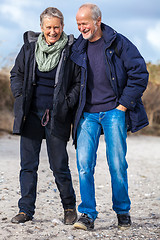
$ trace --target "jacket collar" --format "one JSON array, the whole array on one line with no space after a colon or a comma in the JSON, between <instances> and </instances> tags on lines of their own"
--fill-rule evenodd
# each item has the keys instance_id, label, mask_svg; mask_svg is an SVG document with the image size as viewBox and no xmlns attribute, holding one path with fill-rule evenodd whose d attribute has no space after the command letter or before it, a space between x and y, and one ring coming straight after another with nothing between
<instances>
[{"instance_id":1,"label":"jacket collar","mask_svg":"<svg viewBox=\"0 0 160 240\"><path fill-rule=\"evenodd\" d=\"M101 28L103 33L103 37L106 45L106 48L110 47L110 46L116 37L117 33L116 31L109 26L104 24L105 23L101 23ZM86 51L87 44L88 40L85 40L82 35L82 33L78 38L73 46L72 51L75 52L73 51L77 52L82 53Z\"/></svg>"},{"instance_id":2,"label":"jacket collar","mask_svg":"<svg viewBox=\"0 0 160 240\"><path fill-rule=\"evenodd\" d=\"M101 28L103 33L103 37L106 44L106 48L110 47L110 46L115 39L117 35L117 33L114 29L109 26L102 23L101 24Z\"/></svg>"}]
</instances>

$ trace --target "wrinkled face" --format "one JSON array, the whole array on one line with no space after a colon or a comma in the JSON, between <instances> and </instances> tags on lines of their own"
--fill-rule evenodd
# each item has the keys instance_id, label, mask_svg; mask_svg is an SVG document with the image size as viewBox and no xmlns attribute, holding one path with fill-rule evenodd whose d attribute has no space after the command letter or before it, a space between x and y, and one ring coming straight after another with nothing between
<instances>
[{"instance_id":1,"label":"wrinkled face","mask_svg":"<svg viewBox=\"0 0 160 240\"><path fill-rule=\"evenodd\" d=\"M53 44L59 40L63 31L63 26L61 24L61 20L59 18L55 17L50 17L52 18L44 18L43 20L43 24L41 25L41 29L44 34L45 39L48 45L52 45Z\"/></svg>"},{"instance_id":2,"label":"wrinkled face","mask_svg":"<svg viewBox=\"0 0 160 240\"><path fill-rule=\"evenodd\" d=\"M88 8L82 8L81 10L80 8L76 16L76 17L78 28L78 29L82 34L83 38L88 40L92 42L98 40L99 38L99 34L101 31L100 27L101 23L101 19L100 18L95 21L94 21L92 17L91 10Z\"/></svg>"}]
</instances>

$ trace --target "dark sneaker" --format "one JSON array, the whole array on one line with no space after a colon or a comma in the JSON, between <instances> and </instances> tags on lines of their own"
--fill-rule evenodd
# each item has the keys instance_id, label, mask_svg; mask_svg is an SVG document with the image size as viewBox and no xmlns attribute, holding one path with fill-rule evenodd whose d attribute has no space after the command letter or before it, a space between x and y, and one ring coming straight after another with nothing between
<instances>
[{"instance_id":1,"label":"dark sneaker","mask_svg":"<svg viewBox=\"0 0 160 240\"><path fill-rule=\"evenodd\" d=\"M69 225L70 225L74 224L77 219L77 213L75 208L73 209L65 209L64 212L64 224Z\"/></svg>"},{"instance_id":2,"label":"dark sneaker","mask_svg":"<svg viewBox=\"0 0 160 240\"><path fill-rule=\"evenodd\" d=\"M131 219L129 214L117 214L118 222L118 227L122 230L124 230L130 227L131 225Z\"/></svg>"},{"instance_id":3,"label":"dark sneaker","mask_svg":"<svg viewBox=\"0 0 160 240\"><path fill-rule=\"evenodd\" d=\"M79 219L73 226L73 227L78 229L89 230L94 229L94 220L88 217L88 215L83 213Z\"/></svg>"},{"instance_id":4,"label":"dark sneaker","mask_svg":"<svg viewBox=\"0 0 160 240\"><path fill-rule=\"evenodd\" d=\"M13 223L20 224L18 223L23 223L27 221L31 220L33 219L26 214L22 212L20 212L20 213L16 215L16 216L11 219L11 222Z\"/></svg>"}]
</instances>

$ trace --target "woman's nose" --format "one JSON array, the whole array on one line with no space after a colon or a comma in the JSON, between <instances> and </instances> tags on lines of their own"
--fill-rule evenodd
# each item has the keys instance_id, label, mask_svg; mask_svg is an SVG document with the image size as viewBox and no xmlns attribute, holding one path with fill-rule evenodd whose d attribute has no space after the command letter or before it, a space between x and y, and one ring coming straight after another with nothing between
<instances>
[{"instance_id":1,"label":"woman's nose","mask_svg":"<svg viewBox=\"0 0 160 240\"><path fill-rule=\"evenodd\" d=\"M51 34L54 34L55 32L54 28L51 28L50 31Z\"/></svg>"}]
</instances>

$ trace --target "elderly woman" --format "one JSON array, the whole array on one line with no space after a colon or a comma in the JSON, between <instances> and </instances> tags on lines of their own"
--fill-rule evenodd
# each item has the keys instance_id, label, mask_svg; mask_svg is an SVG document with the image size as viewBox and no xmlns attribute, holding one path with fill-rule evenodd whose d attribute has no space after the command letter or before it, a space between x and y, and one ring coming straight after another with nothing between
<instances>
[{"instance_id":1,"label":"elderly woman","mask_svg":"<svg viewBox=\"0 0 160 240\"><path fill-rule=\"evenodd\" d=\"M39 155L43 138L46 139L47 150L50 167L55 178L55 182L60 193L61 200L64 210L64 224L73 224L77 218L75 193L72 185L72 181L68 163L68 155L66 149L67 142L70 136L71 125L73 118L74 109L78 100L80 84L80 72L78 67L70 59L70 51L74 39L73 35L67 36L63 30L64 25L62 13L57 8L48 7L40 16L40 24L42 32L40 34L29 31L24 34L24 43L16 59L15 64L11 72L11 87L15 100L14 110L15 114L15 119L13 129L13 134L21 134L20 147L21 164L20 177L21 197L18 202L19 212L11 221L13 223L23 223L32 219L35 212L35 208L37 181L37 173L39 162Z\"/></svg>"}]
</instances>

